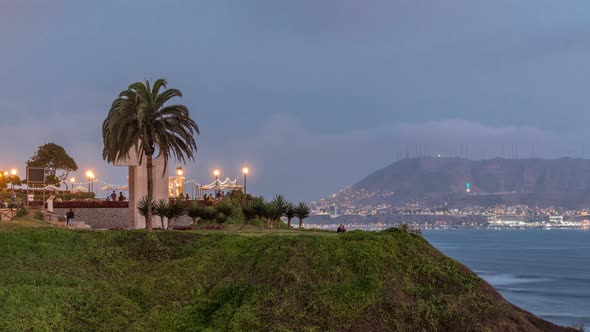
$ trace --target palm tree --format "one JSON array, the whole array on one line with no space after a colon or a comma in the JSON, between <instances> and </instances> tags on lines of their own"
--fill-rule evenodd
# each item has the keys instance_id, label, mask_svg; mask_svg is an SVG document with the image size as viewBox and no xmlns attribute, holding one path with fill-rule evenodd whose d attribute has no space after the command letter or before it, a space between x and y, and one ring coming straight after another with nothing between
<instances>
[{"instance_id":1,"label":"palm tree","mask_svg":"<svg viewBox=\"0 0 590 332\"><path fill-rule=\"evenodd\" d=\"M170 208L168 202L164 200L160 200L156 202L155 203L153 209L154 209L153 214L158 216L160 217L161 225L162 229L165 229L164 223L164 219L168 216Z\"/></svg>"},{"instance_id":2,"label":"palm tree","mask_svg":"<svg viewBox=\"0 0 590 332\"><path fill-rule=\"evenodd\" d=\"M175 222L177 218L185 214L186 212L186 208L183 202L179 199L178 199L169 204L169 209L167 217L168 217L168 227L171 228L173 227Z\"/></svg>"},{"instance_id":3,"label":"palm tree","mask_svg":"<svg viewBox=\"0 0 590 332\"><path fill-rule=\"evenodd\" d=\"M244 204L244 205L241 209L242 213L244 216L244 224L240 227L240 231L243 228L257 216L255 207L253 202L248 202Z\"/></svg>"},{"instance_id":4,"label":"palm tree","mask_svg":"<svg viewBox=\"0 0 590 332\"><path fill-rule=\"evenodd\" d=\"M274 196L276 197L271 201L277 208L280 215L277 219L277 229L279 228L280 220L280 216L281 216L285 213L286 207L287 202L283 196L279 194L279 195ZM274 219L273 221L273 226L274 224Z\"/></svg>"},{"instance_id":5,"label":"palm tree","mask_svg":"<svg viewBox=\"0 0 590 332\"><path fill-rule=\"evenodd\" d=\"M265 201L263 197L255 197L252 201L252 205L255 212L256 217L258 217L259 221L259 228L262 229L263 227L263 217L265 217L266 202Z\"/></svg>"},{"instance_id":6,"label":"palm tree","mask_svg":"<svg viewBox=\"0 0 590 332\"><path fill-rule=\"evenodd\" d=\"M294 204L290 202L288 202L285 207L285 212L282 214L287 218L288 222L288 229L292 228L291 227L291 221L296 215L296 208Z\"/></svg>"},{"instance_id":7,"label":"palm tree","mask_svg":"<svg viewBox=\"0 0 590 332\"><path fill-rule=\"evenodd\" d=\"M192 220L194 225L198 224L197 223L197 219L201 216L203 208L201 206L198 202L199 201L193 201L186 209L186 213Z\"/></svg>"},{"instance_id":8,"label":"palm tree","mask_svg":"<svg viewBox=\"0 0 590 332\"><path fill-rule=\"evenodd\" d=\"M303 227L302 226L303 220L308 217L310 213L310 209L308 205L303 202L301 202L296 206L295 211L295 215L299 220L299 228Z\"/></svg>"},{"instance_id":9,"label":"palm tree","mask_svg":"<svg viewBox=\"0 0 590 332\"><path fill-rule=\"evenodd\" d=\"M280 207L274 202L267 202L265 206L265 214L264 214L267 219L269 224L269 228L273 229L274 221L278 219L282 216L282 215L280 211Z\"/></svg>"},{"instance_id":10,"label":"palm tree","mask_svg":"<svg viewBox=\"0 0 590 332\"><path fill-rule=\"evenodd\" d=\"M166 166L171 155L181 162L194 159L197 150L197 146L193 135L200 133L197 124L190 118L188 107L179 104L165 105L173 97L181 97L182 93L176 89L166 89L167 81L159 78L150 88L150 81L133 83L125 90L120 93L118 98L114 101L108 114L103 123L102 131L104 147L103 152L103 159L109 162L122 161L128 157L133 148L138 155L140 164L146 158L147 186L147 201L146 228L152 230L153 168L152 161L157 150L163 158Z\"/></svg>"},{"instance_id":11,"label":"palm tree","mask_svg":"<svg viewBox=\"0 0 590 332\"><path fill-rule=\"evenodd\" d=\"M148 204L148 200L146 196L142 196L138 202L137 208L141 216L146 217L147 217L148 210L148 206L151 204ZM154 202L151 203L154 204Z\"/></svg>"}]
</instances>

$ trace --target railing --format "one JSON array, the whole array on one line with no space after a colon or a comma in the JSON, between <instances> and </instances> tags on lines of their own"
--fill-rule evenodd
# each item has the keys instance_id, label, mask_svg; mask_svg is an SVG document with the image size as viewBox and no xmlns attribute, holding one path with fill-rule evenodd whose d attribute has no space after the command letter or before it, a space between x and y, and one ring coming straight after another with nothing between
<instances>
[{"instance_id":1,"label":"railing","mask_svg":"<svg viewBox=\"0 0 590 332\"><path fill-rule=\"evenodd\" d=\"M114 208L129 208L129 201L113 201L91 200L87 201L81 200L74 200L72 201L64 201L60 202L56 201L53 202L53 208ZM44 205L47 206L47 204Z\"/></svg>"}]
</instances>

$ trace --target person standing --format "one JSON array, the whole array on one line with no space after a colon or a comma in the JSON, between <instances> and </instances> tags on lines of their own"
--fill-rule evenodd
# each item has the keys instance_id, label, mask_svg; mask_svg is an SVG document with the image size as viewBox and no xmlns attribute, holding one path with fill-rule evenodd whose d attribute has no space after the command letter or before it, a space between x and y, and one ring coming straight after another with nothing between
<instances>
[{"instance_id":1,"label":"person standing","mask_svg":"<svg viewBox=\"0 0 590 332\"><path fill-rule=\"evenodd\" d=\"M66 215L66 224L68 228L71 228L73 226L73 222L74 220L75 214L72 208L70 208Z\"/></svg>"},{"instance_id":2,"label":"person standing","mask_svg":"<svg viewBox=\"0 0 590 332\"><path fill-rule=\"evenodd\" d=\"M115 191L113 189L113 191L110 196L110 200L112 201L116 201L117 199L117 195Z\"/></svg>"}]
</instances>

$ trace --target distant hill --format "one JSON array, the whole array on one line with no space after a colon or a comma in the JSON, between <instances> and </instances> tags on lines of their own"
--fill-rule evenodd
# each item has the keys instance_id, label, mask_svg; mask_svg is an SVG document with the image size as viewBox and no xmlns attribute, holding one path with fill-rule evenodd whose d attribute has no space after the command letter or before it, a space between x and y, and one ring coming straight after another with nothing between
<instances>
[{"instance_id":1,"label":"distant hill","mask_svg":"<svg viewBox=\"0 0 590 332\"><path fill-rule=\"evenodd\" d=\"M544 159L510 159L498 158L490 160L475 161L461 158L445 158L427 157L401 160L371 174L357 183L334 195L322 202L350 206L376 206L383 204L399 207L418 201L422 206L435 206L447 203L451 206L477 205L484 206L492 206L498 204L526 204L530 206L559 206L569 208L590 207L590 160L565 158L548 160ZM470 193L466 192L466 185L469 181Z\"/></svg>"}]
</instances>

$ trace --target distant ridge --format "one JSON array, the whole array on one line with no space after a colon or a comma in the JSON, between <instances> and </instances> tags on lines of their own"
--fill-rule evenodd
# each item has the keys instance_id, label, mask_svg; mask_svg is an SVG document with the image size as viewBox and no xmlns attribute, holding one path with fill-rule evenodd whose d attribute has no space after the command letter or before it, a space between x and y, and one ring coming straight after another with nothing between
<instances>
[{"instance_id":1,"label":"distant ridge","mask_svg":"<svg viewBox=\"0 0 590 332\"><path fill-rule=\"evenodd\" d=\"M400 160L369 175L357 183L320 202L342 206L376 206L385 204L394 207L401 207L414 203L427 208L446 204L450 206L459 207L467 205L492 206L499 204L525 204L531 206L558 206L568 208L581 208L590 207L590 160L570 158L550 159L509 159L501 158L477 161L461 158L437 157L425 157ZM470 193L465 189L468 182L470 187Z\"/></svg>"}]
</instances>

